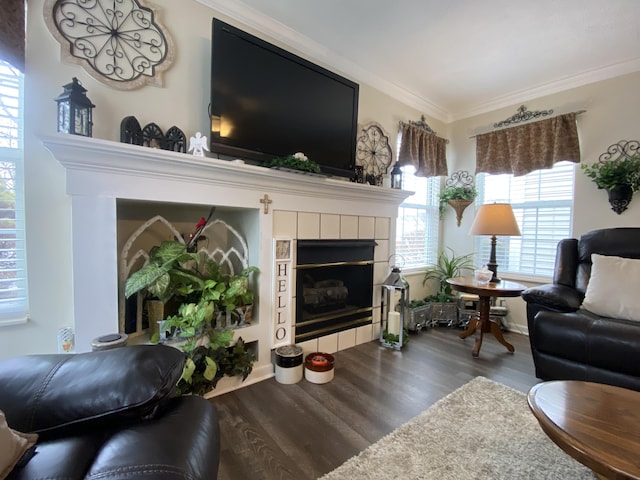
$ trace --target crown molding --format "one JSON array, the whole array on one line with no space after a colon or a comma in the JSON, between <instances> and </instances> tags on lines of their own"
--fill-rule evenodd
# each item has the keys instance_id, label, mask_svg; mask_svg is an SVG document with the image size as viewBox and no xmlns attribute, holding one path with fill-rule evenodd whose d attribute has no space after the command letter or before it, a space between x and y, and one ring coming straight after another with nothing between
<instances>
[{"instance_id":1,"label":"crown molding","mask_svg":"<svg viewBox=\"0 0 640 480\"><path fill-rule=\"evenodd\" d=\"M230 2L226 0L196 0L196 1L281 43L314 61L330 67L358 82L364 83L438 120L445 122L449 121L450 114L446 109L365 69L286 25L238 1Z\"/></svg>"},{"instance_id":2,"label":"crown molding","mask_svg":"<svg viewBox=\"0 0 640 480\"><path fill-rule=\"evenodd\" d=\"M450 115L450 122L471 117L519 104L545 96L628 74L640 71L640 59L635 59L630 61L609 65L605 67L588 71L577 75L570 76L541 85L513 92L490 100L467 109Z\"/></svg>"},{"instance_id":3,"label":"crown molding","mask_svg":"<svg viewBox=\"0 0 640 480\"><path fill-rule=\"evenodd\" d=\"M225 0L196 0L196 1L285 45L296 50L314 61L319 62L336 70L358 82L364 83L417 110L445 123L449 123L515 105L548 95L634 72L640 71L640 58L585 72L536 86L515 91L457 111L449 109L387 80L367 70L285 25L237 0L232 2Z\"/></svg>"}]
</instances>

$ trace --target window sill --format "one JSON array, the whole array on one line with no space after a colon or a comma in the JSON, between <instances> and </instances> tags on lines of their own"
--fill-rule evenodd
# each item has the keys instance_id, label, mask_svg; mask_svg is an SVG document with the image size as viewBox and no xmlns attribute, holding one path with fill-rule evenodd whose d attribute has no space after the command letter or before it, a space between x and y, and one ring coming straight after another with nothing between
<instances>
[{"instance_id":1,"label":"window sill","mask_svg":"<svg viewBox=\"0 0 640 480\"><path fill-rule=\"evenodd\" d=\"M30 319L29 319L28 315L23 317L17 318L11 318L3 320L0 320L0 327L5 327L9 326L22 325L28 323Z\"/></svg>"}]
</instances>

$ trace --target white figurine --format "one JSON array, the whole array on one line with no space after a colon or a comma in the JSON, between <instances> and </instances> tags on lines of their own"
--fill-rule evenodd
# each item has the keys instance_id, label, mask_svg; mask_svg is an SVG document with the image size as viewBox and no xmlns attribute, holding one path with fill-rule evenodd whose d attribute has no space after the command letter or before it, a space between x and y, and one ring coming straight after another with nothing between
<instances>
[{"instance_id":1,"label":"white figurine","mask_svg":"<svg viewBox=\"0 0 640 480\"><path fill-rule=\"evenodd\" d=\"M195 156L204 156L204 150L209 151L207 144L207 136L202 136L200 132L196 132L195 136L190 137L189 152L193 152L192 154Z\"/></svg>"}]
</instances>

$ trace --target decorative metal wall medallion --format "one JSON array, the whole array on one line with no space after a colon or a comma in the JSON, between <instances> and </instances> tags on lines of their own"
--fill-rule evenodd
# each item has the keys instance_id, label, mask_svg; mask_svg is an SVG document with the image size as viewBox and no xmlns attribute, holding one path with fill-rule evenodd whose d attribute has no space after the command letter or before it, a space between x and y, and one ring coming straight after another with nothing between
<instances>
[{"instance_id":1,"label":"decorative metal wall medallion","mask_svg":"<svg viewBox=\"0 0 640 480\"><path fill-rule=\"evenodd\" d=\"M494 124L494 128L498 128L518 123L527 121L533 119L550 115L553 113L553 109L548 110L534 111L527 111L527 107L525 105L521 105L517 110L517 113L507 119Z\"/></svg>"},{"instance_id":2,"label":"decorative metal wall medallion","mask_svg":"<svg viewBox=\"0 0 640 480\"><path fill-rule=\"evenodd\" d=\"M156 13L141 0L45 0L44 9L44 19L50 31L61 45L61 55L64 60L79 64L94 78L117 89L129 90L141 87L146 84L162 86L161 73L169 68L173 60L173 47L171 39L159 22Z\"/></svg>"},{"instance_id":3,"label":"decorative metal wall medallion","mask_svg":"<svg viewBox=\"0 0 640 480\"><path fill-rule=\"evenodd\" d=\"M392 150L389 144L388 137L384 132L381 126L375 122L371 122L361 127L361 132L357 139L356 154L356 164L362 166L365 175L367 174L371 175L375 178L380 177L387 173L388 168L392 161Z\"/></svg>"}]
</instances>

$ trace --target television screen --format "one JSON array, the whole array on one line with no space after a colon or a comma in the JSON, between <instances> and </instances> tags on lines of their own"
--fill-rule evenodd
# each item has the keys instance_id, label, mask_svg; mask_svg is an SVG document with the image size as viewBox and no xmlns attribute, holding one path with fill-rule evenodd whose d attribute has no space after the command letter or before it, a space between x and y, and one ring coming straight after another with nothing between
<instances>
[{"instance_id":1,"label":"television screen","mask_svg":"<svg viewBox=\"0 0 640 480\"><path fill-rule=\"evenodd\" d=\"M211 151L244 159L263 161L302 152L320 165L323 172L331 175L352 176L355 160L359 85L351 81L217 19L213 19L211 94Z\"/></svg>"}]
</instances>

